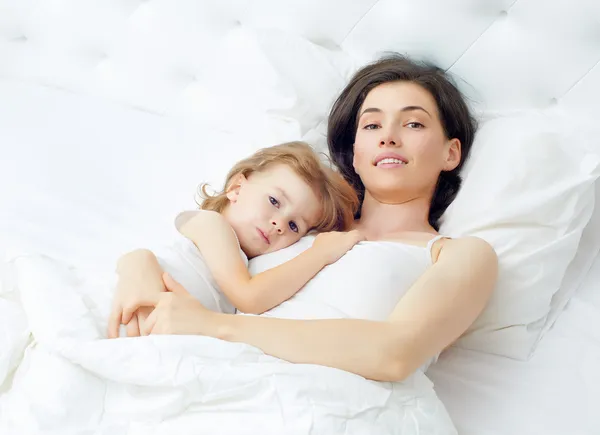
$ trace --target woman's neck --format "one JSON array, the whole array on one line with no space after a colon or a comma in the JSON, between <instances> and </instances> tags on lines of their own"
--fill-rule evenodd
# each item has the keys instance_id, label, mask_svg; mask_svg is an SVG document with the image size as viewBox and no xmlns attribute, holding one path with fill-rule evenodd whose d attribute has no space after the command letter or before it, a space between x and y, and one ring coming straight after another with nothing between
<instances>
[{"instance_id":1,"label":"woman's neck","mask_svg":"<svg viewBox=\"0 0 600 435\"><path fill-rule=\"evenodd\" d=\"M400 232L435 232L435 229L430 225L428 220L430 205L430 201L428 198L420 197L394 204L387 204L379 201L367 192L361 208L361 216L358 225L369 239L382 239L389 235L396 234Z\"/></svg>"}]
</instances>

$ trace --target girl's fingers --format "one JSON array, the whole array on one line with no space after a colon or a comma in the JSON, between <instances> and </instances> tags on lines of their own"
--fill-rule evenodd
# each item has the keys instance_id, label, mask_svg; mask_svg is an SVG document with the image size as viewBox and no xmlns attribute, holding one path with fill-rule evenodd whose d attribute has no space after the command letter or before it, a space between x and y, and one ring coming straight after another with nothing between
<instances>
[{"instance_id":1,"label":"girl's fingers","mask_svg":"<svg viewBox=\"0 0 600 435\"><path fill-rule=\"evenodd\" d=\"M122 316L122 312L120 307L115 307L111 313L109 318L108 329L108 338L115 338L119 337L119 331L121 323Z\"/></svg>"}]
</instances>

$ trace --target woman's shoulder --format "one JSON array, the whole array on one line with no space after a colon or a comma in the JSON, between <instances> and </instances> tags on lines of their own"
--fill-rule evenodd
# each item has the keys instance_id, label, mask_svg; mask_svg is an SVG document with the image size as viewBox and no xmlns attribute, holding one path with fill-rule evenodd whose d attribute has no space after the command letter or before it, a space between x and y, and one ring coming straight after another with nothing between
<instances>
[{"instance_id":1,"label":"woman's shoulder","mask_svg":"<svg viewBox=\"0 0 600 435\"><path fill-rule=\"evenodd\" d=\"M473 250L477 251L486 250L493 250L493 246L485 240L479 237L473 236L453 237L442 235L438 236L447 242L447 244L455 246L459 246L463 249Z\"/></svg>"},{"instance_id":2,"label":"woman's shoulder","mask_svg":"<svg viewBox=\"0 0 600 435\"><path fill-rule=\"evenodd\" d=\"M497 262L496 254L494 249L488 242L481 238L472 236L454 237L443 234L427 232L414 232L412 233L406 233L402 235L403 241L425 247L429 250L433 263L436 263L443 251L446 257L466 259L472 259L475 257L480 257L487 259L491 262Z\"/></svg>"},{"instance_id":3,"label":"woman's shoulder","mask_svg":"<svg viewBox=\"0 0 600 435\"><path fill-rule=\"evenodd\" d=\"M475 236L466 236L462 237L451 238L447 237L441 239L439 256L443 253L445 257L454 259L455 258L468 262L474 259L481 260L492 263L498 263L497 255L492 245L485 240Z\"/></svg>"}]
</instances>

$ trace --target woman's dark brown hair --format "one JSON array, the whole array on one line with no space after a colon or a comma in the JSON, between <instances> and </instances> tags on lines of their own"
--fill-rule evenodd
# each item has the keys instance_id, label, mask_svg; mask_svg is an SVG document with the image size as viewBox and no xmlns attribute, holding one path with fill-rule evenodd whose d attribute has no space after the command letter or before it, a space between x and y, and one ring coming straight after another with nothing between
<instances>
[{"instance_id":1,"label":"woman's dark brown hair","mask_svg":"<svg viewBox=\"0 0 600 435\"><path fill-rule=\"evenodd\" d=\"M448 139L457 138L461 144L461 161L454 170L441 172L431 202L428 220L430 225L438 231L440 218L456 196L461 185L460 171L468 157L473 141L476 129L476 123L462 95L444 70L429 64L412 61L401 55L391 54L360 69L353 77L335 102L331 110L328 123L328 142L331 158L345 178L354 186L362 203L365 187L353 167L353 146L357 130L358 113L367 95L373 88L388 82L403 81L417 84L429 92L435 100L444 132ZM360 209L356 217L360 217Z\"/></svg>"}]
</instances>

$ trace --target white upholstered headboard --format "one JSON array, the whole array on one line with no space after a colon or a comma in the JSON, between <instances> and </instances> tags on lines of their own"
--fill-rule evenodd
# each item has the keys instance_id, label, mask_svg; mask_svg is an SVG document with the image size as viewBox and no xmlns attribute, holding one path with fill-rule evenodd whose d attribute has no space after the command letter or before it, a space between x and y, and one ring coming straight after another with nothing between
<instances>
[{"instance_id":1,"label":"white upholstered headboard","mask_svg":"<svg viewBox=\"0 0 600 435\"><path fill-rule=\"evenodd\" d=\"M324 116L331 98L354 68L383 51L394 50L432 61L465 79L461 86L481 111L497 111L546 107L556 104L600 118L600 2L593 0L442 0L411 1L397 0L0 0L0 76L42 83L51 86L116 99L138 108L157 113L193 117L205 112L202 101L210 101L212 87L219 82L223 65L228 65L232 72L230 79L250 74L242 83L257 86L274 80L265 70L253 69L245 55L257 47L247 41L273 39L286 51L307 50L296 38L308 41L342 78L321 84L330 92L319 101L319 93L293 83L278 83L279 89L306 107L318 108L319 117ZM291 65L296 72L311 74L309 65ZM311 128L321 120L311 117L303 127ZM297 58L291 52L289 60L292 64Z\"/></svg>"}]
</instances>

